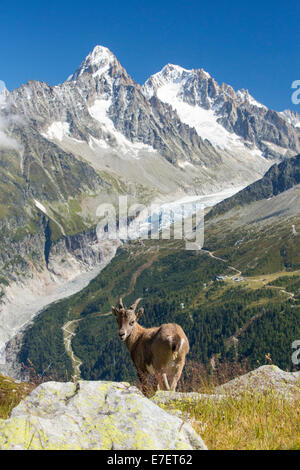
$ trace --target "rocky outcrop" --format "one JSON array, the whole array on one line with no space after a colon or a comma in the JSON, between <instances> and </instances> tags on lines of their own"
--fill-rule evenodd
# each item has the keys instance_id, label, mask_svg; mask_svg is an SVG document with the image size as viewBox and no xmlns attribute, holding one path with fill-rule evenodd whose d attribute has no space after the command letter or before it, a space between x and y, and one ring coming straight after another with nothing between
<instances>
[{"instance_id":1,"label":"rocky outcrop","mask_svg":"<svg viewBox=\"0 0 300 470\"><path fill-rule=\"evenodd\" d=\"M125 383L103 382L87 382L81 381L77 383L62 383L50 382L40 385L13 410L10 418L5 421L0 419L0 449L22 450L26 449L77 450L84 449L133 450L137 449L166 450L193 449L203 450L207 449L201 438L193 429L190 424L175 416L171 415L143 396L137 388Z\"/></svg>"},{"instance_id":2,"label":"rocky outcrop","mask_svg":"<svg viewBox=\"0 0 300 470\"><path fill-rule=\"evenodd\" d=\"M266 365L252 371L227 383L220 386L215 389L216 393L222 394L227 393L231 393L235 395L245 392L247 392L272 393L282 394L285 398L294 399L300 399L300 372L286 372L274 365Z\"/></svg>"},{"instance_id":3,"label":"rocky outcrop","mask_svg":"<svg viewBox=\"0 0 300 470\"><path fill-rule=\"evenodd\" d=\"M212 394L169 392L159 391L149 400L135 387L123 382L95 381L81 381L74 383L46 382L37 387L12 410L10 419L0 420L0 450L21 450L25 449L40 450L141 450L145 449L158 450L177 450L184 449L205 450L206 446L201 438L191 426L198 423L189 412L181 411L187 406L196 406L200 402L212 402L216 404L234 396L238 401L244 393L279 395L292 405L294 399L300 399L300 372L285 372L274 366L263 366L214 389Z\"/></svg>"}]
</instances>

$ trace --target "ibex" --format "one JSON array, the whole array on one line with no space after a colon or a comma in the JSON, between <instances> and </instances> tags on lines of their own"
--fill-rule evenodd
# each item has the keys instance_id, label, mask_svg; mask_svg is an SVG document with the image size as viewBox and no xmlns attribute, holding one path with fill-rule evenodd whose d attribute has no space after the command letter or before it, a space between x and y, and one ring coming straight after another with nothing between
<instances>
[{"instance_id":1,"label":"ibex","mask_svg":"<svg viewBox=\"0 0 300 470\"><path fill-rule=\"evenodd\" d=\"M158 327L149 328L145 328L138 324L138 320L144 312L144 308L140 308L137 313L135 311L141 299L137 299L128 310L123 305L122 298L120 298L118 307L112 307L112 311L116 318L119 328L119 337L126 345L130 353L133 362L137 370L138 376L142 386L143 391L146 391L147 378L149 374L154 375L157 383L157 389L166 390L175 390L183 369L186 355L189 351L189 342L182 328L178 325L174 323L164 324ZM169 386L168 374L171 381Z\"/></svg>"}]
</instances>

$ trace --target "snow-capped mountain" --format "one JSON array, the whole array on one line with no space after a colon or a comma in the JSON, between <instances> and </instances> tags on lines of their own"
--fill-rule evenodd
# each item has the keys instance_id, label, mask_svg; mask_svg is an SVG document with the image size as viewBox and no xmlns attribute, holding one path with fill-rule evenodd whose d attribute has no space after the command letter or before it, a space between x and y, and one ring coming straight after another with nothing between
<instances>
[{"instance_id":1,"label":"snow-capped mountain","mask_svg":"<svg viewBox=\"0 0 300 470\"><path fill-rule=\"evenodd\" d=\"M203 71L197 71L201 86L197 93L197 114L190 117L191 92L189 102L183 100L180 106L170 105L170 100L159 93L150 95L151 78L142 89L126 72L110 50L97 45L65 83L52 87L43 82L32 81L9 94L8 101L15 112L26 120L27 126L33 127L41 136L65 151L83 159L97 171L112 172L115 177L132 186L141 185L147 190L165 193L180 190L202 192L228 186L233 182L239 184L251 182L265 172L270 163L261 158L262 152L252 144L245 145L244 139L217 122L212 110L211 99L215 82ZM186 89L190 72L174 66L170 82ZM207 95L204 89L208 84L211 89ZM163 77L167 75L168 65L163 72ZM203 107L198 105L200 94ZM200 132L201 125L206 132Z\"/></svg>"},{"instance_id":2,"label":"snow-capped mountain","mask_svg":"<svg viewBox=\"0 0 300 470\"><path fill-rule=\"evenodd\" d=\"M238 152L241 144L261 154L265 157L281 157L295 154L300 149L299 132L295 116L289 111L281 113L270 110L265 106L254 99L247 90L242 89L235 92L232 87L223 83L221 86L205 71L201 69L195 70L187 70L176 65L168 64L159 72L148 79L142 88L145 96L149 99L155 95L164 102L170 104L177 112L181 120L195 129L200 137L208 140L218 148L226 149Z\"/></svg>"},{"instance_id":3,"label":"snow-capped mountain","mask_svg":"<svg viewBox=\"0 0 300 470\"><path fill-rule=\"evenodd\" d=\"M41 82L31 82L12 92L9 98L17 113L25 117L43 137L55 143L65 150L83 158L98 170L110 170L117 173L117 177L144 185L150 184L163 190L167 181L176 181L171 185L173 192L180 183L182 176L176 167L176 162L180 160L195 162L200 165L213 166L221 161L221 155L213 149L211 145L199 138L196 132L181 122L176 113L160 101L155 106L150 104L141 91L140 86L134 82L110 51L98 45L87 57L75 73L63 84L53 87Z\"/></svg>"}]
</instances>

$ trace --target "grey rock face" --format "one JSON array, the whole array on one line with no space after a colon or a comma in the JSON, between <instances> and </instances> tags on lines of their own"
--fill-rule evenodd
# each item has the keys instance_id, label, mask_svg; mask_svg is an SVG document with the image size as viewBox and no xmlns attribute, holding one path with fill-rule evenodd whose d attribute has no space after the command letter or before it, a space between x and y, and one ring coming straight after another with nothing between
<instances>
[{"instance_id":1,"label":"grey rock face","mask_svg":"<svg viewBox=\"0 0 300 470\"><path fill-rule=\"evenodd\" d=\"M252 391L263 393L277 393L282 394L285 398L299 399L300 395L300 372L286 372L273 365L265 365L267 366L262 366L246 374L216 388L216 393L232 393L237 395L246 391L254 392Z\"/></svg>"},{"instance_id":2,"label":"grey rock face","mask_svg":"<svg viewBox=\"0 0 300 470\"><path fill-rule=\"evenodd\" d=\"M132 450L137 449L168 450L191 449L205 450L206 447L201 438L190 425L184 422L178 417L170 415L146 398L136 388L125 383L103 382L87 382L81 381L76 384L50 382L40 385L13 410L9 420L0 420L0 449L51 449L64 450L85 449Z\"/></svg>"},{"instance_id":3,"label":"grey rock face","mask_svg":"<svg viewBox=\"0 0 300 470\"><path fill-rule=\"evenodd\" d=\"M10 93L2 93L1 113L9 124L7 131L10 138L16 140L16 147L0 148L0 220L2 230L0 245L8 245L1 251L0 268L4 276L13 280L17 277L16 273L26 273L29 256L40 267L43 259L45 225L50 218L55 239L84 232L95 226L97 201L90 198L97 196L99 203L121 191L132 194L135 199L146 198L148 202L158 195L167 193L215 191L233 183L239 184L257 178L268 166L262 159L245 162L234 160L234 155L229 157L197 134L196 130L182 122L172 107L155 97L147 99L140 86L134 82L110 51L98 45L87 57L75 73L64 83L53 87L43 82L31 81ZM207 83L203 74L198 100L208 107L210 98L216 95L217 86L212 82ZM44 204L48 214L37 214L34 200ZM69 198L80 200L81 207L74 214ZM186 99L194 103L193 87L190 83ZM13 256L16 250L20 256Z\"/></svg>"},{"instance_id":4,"label":"grey rock face","mask_svg":"<svg viewBox=\"0 0 300 470\"><path fill-rule=\"evenodd\" d=\"M150 85L141 88L128 74L109 50L98 45L86 58L78 69L65 83L52 87L43 82L31 81L8 94L3 112L19 117L10 127L11 134L23 150L14 156L15 167L10 174L16 174L27 182L22 195L48 200L64 199L85 192L97 192L104 189L109 190L109 183L99 176L99 170L106 173L106 180L125 180L127 188L135 193L142 190L136 186L145 184L146 190L171 191L175 189L199 191L199 186L214 188L256 179L269 165L263 158L247 153L247 146L228 152L201 137L193 127L183 122L174 108L156 97L155 93L150 93ZM203 71L194 71L194 75L185 72L182 77L182 92L180 97L184 102L207 109L218 108L226 102L228 110L227 128L234 134L233 126L248 127L237 122L236 93L228 86L219 87L214 80ZM276 116L277 123L284 119ZM219 112L220 118L226 114ZM158 169L160 179L154 169ZM246 133L242 129L238 134Z\"/></svg>"}]
</instances>

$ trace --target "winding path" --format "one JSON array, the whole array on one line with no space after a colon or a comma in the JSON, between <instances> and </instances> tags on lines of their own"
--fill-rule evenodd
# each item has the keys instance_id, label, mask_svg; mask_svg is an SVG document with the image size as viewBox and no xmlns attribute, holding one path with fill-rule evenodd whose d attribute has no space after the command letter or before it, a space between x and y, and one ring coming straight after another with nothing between
<instances>
[{"instance_id":1,"label":"winding path","mask_svg":"<svg viewBox=\"0 0 300 470\"><path fill-rule=\"evenodd\" d=\"M265 287L269 288L278 289L280 290L280 292L284 293L290 297L288 298L295 300L295 294L286 290L281 287L283 286L276 286L270 285L266 283L263 280L262 282L263 282Z\"/></svg>"},{"instance_id":2,"label":"winding path","mask_svg":"<svg viewBox=\"0 0 300 470\"><path fill-rule=\"evenodd\" d=\"M83 362L76 358L72 349L71 344L72 337L76 335L75 334L71 329L74 325L80 321L82 320L80 319L75 319L77 320L69 321L63 325L62 329L64 333L64 342L66 351L69 355L71 357L72 363L74 370L74 379L75 377L77 381L78 380L80 379L80 367L82 363Z\"/></svg>"},{"instance_id":3,"label":"winding path","mask_svg":"<svg viewBox=\"0 0 300 470\"><path fill-rule=\"evenodd\" d=\"M246 281L254 280L259 281L263 283L264 287L266 287L280 290L280 292L284 293L293 299L295 298L295 294L286 290L280 286L275 286L269 285L269 283L264 279L260 279L262 278L256 279L254 278L252 279L243 275L241 271L236 268L232 266L228 266L229 269L234 270L237 274L239 276L243 276L245 280ZM222 262L227 263L227 260L225 260L221 258L214 255L214 252L212 252L208 250L203 249L201 250L209 254L209 256ZM279 273L278 277L279 277L283 274ZM231 279L234 276L230 276Z\"/></svg>"},{"instance_id":4,"label":"winding path","mask_svg":"<svg viewBox=\"0 0 300 470\"><path fill-rule=\"evenodd\" d=\"M211 257L214 259L221 261L225 263L229 262L228 261L214 255L214 252L208 251L210 250L202 249L202 251L206 252ZM228 266L229 269L233 270L238 274L236 275L242 276L242 272L234 267L232 266Z\"/></svg>"}]
</instances>

